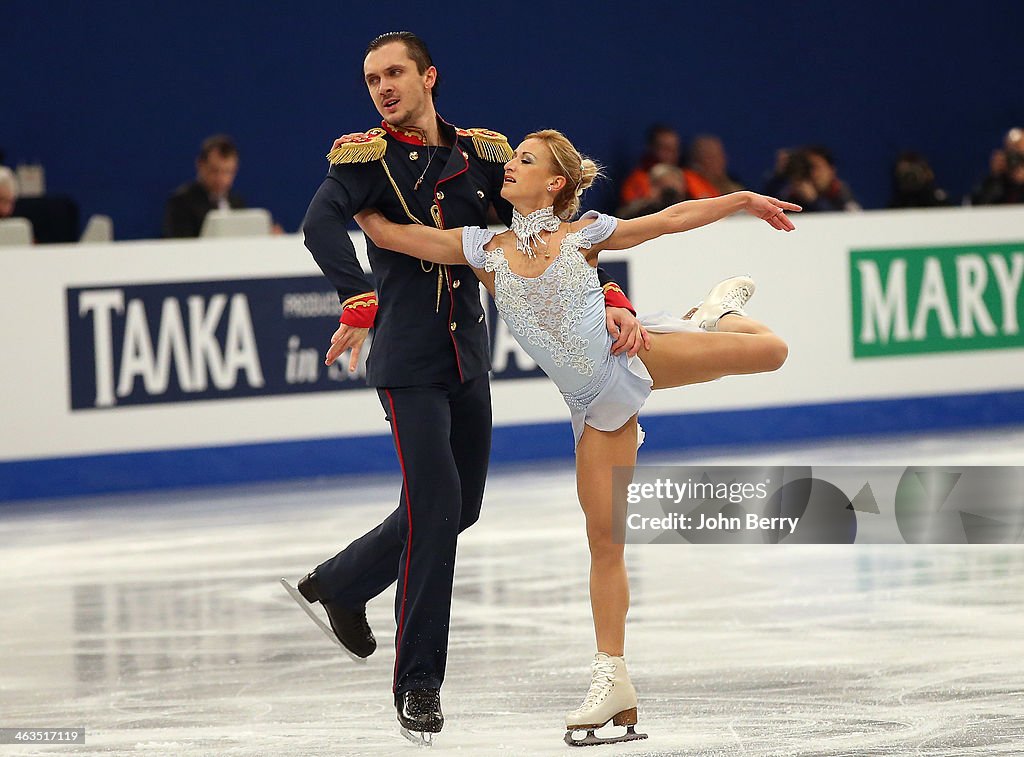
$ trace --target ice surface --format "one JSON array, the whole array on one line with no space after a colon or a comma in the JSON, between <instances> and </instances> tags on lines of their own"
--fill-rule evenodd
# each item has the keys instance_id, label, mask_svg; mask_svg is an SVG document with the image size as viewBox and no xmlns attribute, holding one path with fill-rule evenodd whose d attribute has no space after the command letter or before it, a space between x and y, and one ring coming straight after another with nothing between
<instances>
[{"instance_id":1,"label":"ice surface","mask_svg":"<svg viewBox=\"0 0 1024 757\"><path fill-rule=\"evenodd\" d=\"M356 665L320 634L281 589L278 578L295 579L378 521L397 501L396 476L25 505L0 510L3 578L0 595L0 727L86 727L86 747L0 746L0 756L40 754L267 755L381 755L421 753L399 735L390 695L393 590L371 602L367 613L382 646L366 665ZM640 696L640 726L651 738L634 744L591 748L588 755L1020 755L1024 738L1024 551L1023 547L870 545L705 547L670 545L629 547L632 599L627 636L627 660ZM562 716L585 694L594 644L587 593L587 553L571 467L550 464L494 471L481 519L460 543L447 680L442 695L447 722L431 752L461 755L564 755ZM738 464L1024 464L1024 430L700 455L658 456L658 462Z\"/></svg>"}]
</instances>

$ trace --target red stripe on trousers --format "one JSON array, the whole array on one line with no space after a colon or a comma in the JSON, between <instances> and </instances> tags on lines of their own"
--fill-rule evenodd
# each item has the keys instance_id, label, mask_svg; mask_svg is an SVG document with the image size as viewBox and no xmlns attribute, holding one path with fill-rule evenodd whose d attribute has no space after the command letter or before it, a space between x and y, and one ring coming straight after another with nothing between
<instances>
[{"instance_id":1,"label":"red stripe on trousers","mask_svg":"<svg viewBox=\"0 0 1024 757\"><path fill-rule=\"evenodd\" d=\"M403 592L398 624L398 632L397 637L400 643L404 626L404 614L407 596L408 576L412 545L412 526L411 505L408 482L398 432L397 421L393 399L389 390L385 389L385 393L388 398L392 425L396 448L402 474L407 510L408 532L407 545L406 549L407 553L403 581ZM393 678L393 691L397 686L397 674L399 658L399 644L396 644L395 668Z\"/></svg>"}]
</instances>

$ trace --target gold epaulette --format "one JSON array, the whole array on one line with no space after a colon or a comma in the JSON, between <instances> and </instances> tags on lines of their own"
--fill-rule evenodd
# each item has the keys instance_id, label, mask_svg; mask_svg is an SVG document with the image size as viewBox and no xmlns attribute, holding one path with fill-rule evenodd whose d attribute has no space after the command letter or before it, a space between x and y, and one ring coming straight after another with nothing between
<instances>
[{"instance_id":1,"label":"gold epaulette","mask_svg":"<svg viewBox=\"0 0 1024 757\"><path fill-rule=\"evenodd\" d=\"M459 136L467 137L471 139L475 152L481 159L493 162L505 163L513 158L513 151L506 137L499 133L491 130L479 128L471 129L458 129Z\"/></svg>"},{"instance_id":2,"label":"gold epaulette","mask_svg":"<svg viewBox=\"0 0 1024 757\"><path fill-rule=\"evenodd\" d=\"M384 129L374 128L364 133L350 137L346 142L333 149L327 155L329 162L333 165L345 163L361 163L379 160L384 156L388 144L384 138Z\"/></svg>"}]
</instances>

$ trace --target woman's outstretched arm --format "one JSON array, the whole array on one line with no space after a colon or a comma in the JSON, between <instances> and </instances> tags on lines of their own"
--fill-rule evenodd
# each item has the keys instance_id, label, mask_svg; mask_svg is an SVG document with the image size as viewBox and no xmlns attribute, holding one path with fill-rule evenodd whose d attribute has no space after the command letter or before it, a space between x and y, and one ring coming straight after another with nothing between
<instances>
[{"instance_id":1,"label":"woman's outstretched arm","mask_svg":"<svg viewBox=\"0 0 1024 757\"><path fill-rule=\"evenodd\" d=\"M605 249L626 249L666 234L688 231L709 224L738 212L743 211L762 219L778 230L791 231L795 228L792 222L785 214L785 210L800 211L800 206L774 198L747 191L740 191L714 198L686 201L675 204L657 213L639 218L619 221L616 230L600 248Z\"/></svg>"},{"instance_id":2,"label":"woman's outstretched arm","mask_svg":"<svg viewBox=\"0 0 1024 757\"><path fill-rule=\"evenodd\" d=\"M379 210L371 209L356 214L355 219L368 237L380 248L402 253L428 261L445 264L465 264L466 260L462 248L462 228L442 229L415 224L397 224L387 220Z\"/></svg>"}]
</instances>

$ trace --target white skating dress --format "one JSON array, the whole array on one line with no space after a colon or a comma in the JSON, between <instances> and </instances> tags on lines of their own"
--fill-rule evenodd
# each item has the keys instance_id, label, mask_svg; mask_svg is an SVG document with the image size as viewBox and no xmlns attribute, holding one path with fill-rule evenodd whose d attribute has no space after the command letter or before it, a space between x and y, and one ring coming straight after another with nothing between
<instances>
[{"instance_id":1,"label":"white skating dress","mask_svg":"<svg viewBox=\"0 0 1024 757\"><path fill-rule=\"evenodd\" d=\"M494 273L495 304L499 313L519 343L559 388L570 410L575 441L578 445L585 424L605 432L618 429L641 408L651 391L653 381L641 358L610 354L613 340L606 327L604 297L596 269L588 263L581 251L606 240L616 229L617 219L591 211L582 216L596 221L563 237L558 254L548 268L538 277L523 277L511 271L502 249L483 250L497 232L477 227L464 227L462 248L469 265ZM695 324L661 314L640 321L653 331L699 330ZM640 431L638 445L644 439Z\"/></svg>"}]
</instances>

